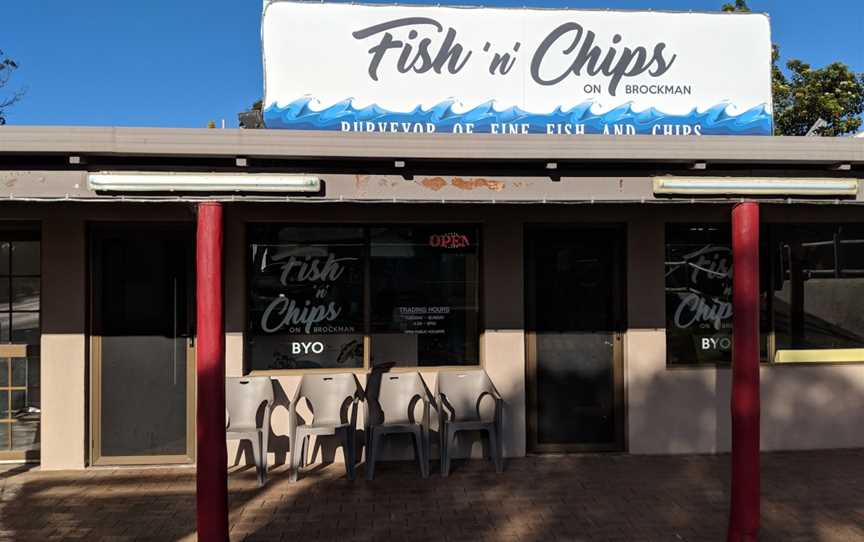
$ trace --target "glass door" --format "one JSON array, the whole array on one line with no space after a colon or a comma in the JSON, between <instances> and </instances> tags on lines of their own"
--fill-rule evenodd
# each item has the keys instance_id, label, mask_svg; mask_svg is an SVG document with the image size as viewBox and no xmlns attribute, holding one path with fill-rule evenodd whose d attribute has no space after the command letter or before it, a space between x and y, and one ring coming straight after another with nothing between
<instances>
[{"instance_id":1,"label":"glass door","mask_svg":"<svg viewBox=\"0 0 864 542\"><path fill-rule=\"evenodd\" d=\"M537 452L623 450L623 368L622 335L624 327L623 230L618 228L537 227L526 231L526 323L529 450Z\"/></svg>"},{"instance_id":2,"label":"glass door","mask_svg":"<svg viewBox=\"0 0 864 542\"><path fill-rule=\"evenodd\" d=\"M93 405L93 464L159 464L192 462L194 455L194 356L192 338L194 306L194 243L192 226L183 225L146 224L101 224L92 231L92 335L91 345Z\"/></svg>"}]
</instances>

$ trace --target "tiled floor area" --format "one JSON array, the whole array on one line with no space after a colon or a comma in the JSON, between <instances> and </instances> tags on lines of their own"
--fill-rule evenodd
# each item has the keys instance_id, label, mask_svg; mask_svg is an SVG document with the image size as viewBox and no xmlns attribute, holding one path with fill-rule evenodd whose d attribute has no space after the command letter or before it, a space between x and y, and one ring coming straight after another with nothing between
<instances>
[{"instance_id":1,"label":"tiled floor area","mask_svg":"<svg viewBox=\"0 0 864 542\"><path fill-rule=\"evenodd\" d=\"M415 465L408 463L379 463L375 482L362 480L362 467L355 482L346 481L341 464L315 469L291 485L283 466L272 470L267 486L259 490L251 470L230 473L231 539L305 541L336 540L381 540L389 542L435 540L554 541L723 541L727 518L729 456L640 457L623 455L533 456L507 462L505 474L496 475L489 462L458 462L450 478L442 478L435 468L429 480L420 479ZM194 470L187 468L163 469L94 469L78 472L44 472L23 466L10 466L0 469L0 540L195 540ZM763 454L763 541L864 541L864 450Z\"/></svg>"}]
</instances>

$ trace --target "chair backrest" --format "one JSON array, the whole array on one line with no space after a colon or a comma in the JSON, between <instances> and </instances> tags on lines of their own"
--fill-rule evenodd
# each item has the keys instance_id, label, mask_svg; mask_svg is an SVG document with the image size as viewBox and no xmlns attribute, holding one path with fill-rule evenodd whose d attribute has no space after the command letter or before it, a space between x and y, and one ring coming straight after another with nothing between
<instances>
[{"instance_id":1,"label":"chair backrest","mask_svg":"<svg viewBox=\"0 0 864 542\"><path fill-rule=\"evenodd\" d=\"M307 374L303 375L292 405L296 410L297 402L304 397L308 402L312 411L313 418L312 422L318 424L338 424L348 422L350 414L345 408L349 400L359 396L361 388L354 374L350 373L341 373L337 374Z\"/></svg>"},{"instance_id":2,"label":"chair backrest","mask_svg":"<svg viewBox=\"0 0 864 542\"><path fill-rule=\"evenodd\" d=\"M481 419L480 404L481 396L494 390L492 383L485 371L481 369L476 370L454 371L443 371L438 373L436 388L436 399L440 397L443 402L443 409L448 418L455 421L472 421Z\"/></svg>"},{"instance_id":3,"label":"chair backrest","mask_svg":"<svg viewBox=\"0 0 864 542\"><path fill-rule=\"evenodd\" d=\"M228 428L235 427L263 427L258 423L257 416L262 404L266 402L271 407L274 401L274 394L272 380L268 377L226 377L226 406L229 418Z\"/></svg>"},{"instance_id":4,"label":"chair backrest","mask_svg":"<svg viewBox=\"0 0 864 542\"><path fill-rule=\"evenodd\" d=\"M374 425L382 423L402 424L407 423L415 423L419 421L413 416L416 403L423 400L426 396L427 391L420 374L416 372L409 373L381 373L380 387L376 398L368 397L370 413L370 423Z\"/></svg>"}]
</instances>

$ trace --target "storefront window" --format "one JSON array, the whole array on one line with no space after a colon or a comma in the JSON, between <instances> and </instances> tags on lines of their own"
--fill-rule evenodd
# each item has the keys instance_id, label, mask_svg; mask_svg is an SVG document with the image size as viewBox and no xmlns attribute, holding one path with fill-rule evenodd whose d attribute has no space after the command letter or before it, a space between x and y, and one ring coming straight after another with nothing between
<instances>
[{"instance_id":1,"label":"storefront window","mask_svg":"<svg viewBox=\"0 0 864 542\"><path fill-rule=\"evenodd\" d=\"M479 299L478 235L476 227L458 227L444 225L432 227L405 226L372 228L370 264L371 299L371 357L373 363L391 362L404 366L475 365L479 363L478 327Z\"/></svg>"},{"instance_id":2,"label":"storefront window","mask_svg":"<svg viewBox=\"0 0 864 542\"><path fill-rule=\"evenodd\" d=\"M665 279L666 303L666 332L667 360L670 364L715 363L728 363L731 358L732 314L732 257L728 224L706 225L667 224L666 232Z\"/></svg>"},{"instance_id":3,"label":"storefront window","mask_svg":"<svg viewBox=\"0 0 864 542\"><path fill-rule=\"evenodd\" d=\"M864 296L864 224L773 224L763 228L760 255L760 342L763 361L783 362L864 361L864 314L860 309L860 301ZM667 360L668 364L727 363L731 360L732 333L732 264L729 226L725 224L712 225L668 224L666 231L666 326Z\"/></svg>"},{"instance_id":4,"label":"storefront window","mask_svg":"<svg viewBox=\"0 0 864 542\"><path fill-rule=\"evenodd\" d=\"M365 231L358 227L299 227L253 226L250 231L248 352L252 369L358 368L363 366L364 318Z\"/></svg>"},{"instance_id":5,"label":"storefront window","mask_svg":"<svg viewBox=\"0 0 864 542\"><path fill-rule=\"evenodd\" d=\"M479 363L479 243L477 227L470 226L288 226L264 224L249 227L247 354L251 370L335 368L361 368L370 364L390 363L406 366L475 365Z\"/></svg>"},{"instance_id":6,"label":"storefront window","mask_svg":"<svg viewBox=\"0 0 864 542\"><path fill-rule=\"evenodd\" d=\"M18 453L38 450L40 441L39 428L41 409L40 386L40 245L38 232L20 232L0 231L0 343L7 345L18 345L26 355L0 358L0 457L6 452Z\"/></svg>"},{"instance_id":7,"label":"storefront window","mask_svg":"<svg viewBox=\"0 0 864 542\"><path fill-rule=\"evenodd\" d=\"M773 276L774 288L773 308L776 350L788 350L855 349L864 347L864 313L861 309L861 302L864 297L864 224L811 224L807 225L778 225L773 228L771 246L775 263Z\"/></svg>"}]
</instances>

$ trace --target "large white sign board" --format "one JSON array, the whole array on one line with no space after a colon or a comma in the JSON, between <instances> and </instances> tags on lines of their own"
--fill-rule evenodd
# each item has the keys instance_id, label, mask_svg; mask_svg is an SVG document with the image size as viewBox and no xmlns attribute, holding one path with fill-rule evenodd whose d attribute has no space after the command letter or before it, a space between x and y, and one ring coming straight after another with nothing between
<instances>
[{"instance_id":1,"label":"large white sign board","mask_svg":"<svg viewBox=\"0 0 864 542\"><path fill-rule=\"evenodd\" d=\"M637 12L367 5L274 1L265 4L262 25L265 77L264 120L269 128L349 131L490 133L708 135L730 134L771 135L771 43L768 17L758 14Z\"/></svg>"}]
</instances>

